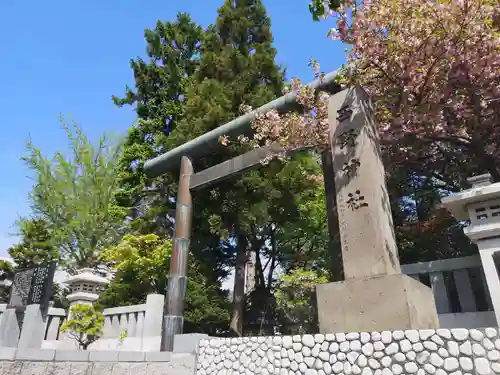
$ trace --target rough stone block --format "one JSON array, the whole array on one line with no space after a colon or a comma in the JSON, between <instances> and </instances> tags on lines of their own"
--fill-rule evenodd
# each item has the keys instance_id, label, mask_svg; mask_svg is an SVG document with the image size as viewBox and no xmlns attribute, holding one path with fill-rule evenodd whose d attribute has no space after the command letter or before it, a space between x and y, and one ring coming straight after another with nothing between
<instances>
[{"instance_id":1,"label":"rough stone block","mask_svg":"<svg viewBox=\"0 0 500 375\"><path fill-rule=\"evenodd\" d=\"M90 351L89 354L89 361L94 362L117 362L118 360L118 351Z\"/></svg>"},{"instance_id":2,"label":"rough stone block","mask_svg":"<svg viewBox=\"0 0 500 375\"><path fill-rule=\"evenodd\" d=\"M145 360L145 354L144 352L134 351L119 351L118 354L118 361L121 362L140 362Z\"/></svg>"},{"instance_id":3,"label":"rough stone block","mask_svg":"<svg viewBox=\"0 0 500 375\"><path fill-rule=\"evenodd\" d=\"M89 351L75 350L57 350L55 354L55 361L77 362L88 362L89 360Z\"/></svg>"},{"instance_id":4,"label":"rough stone block","mask_svg":"<svg viewBox=\"0 0 500 375\"><path fill-rule=\"evenodd\" d=\"M320 332L324 333L341 332L381 331L388 330L439 328L439 323L433 295L430 288L406 275L399 274L395 275L386 275L356 279L349 279L339 282L317 285L316 289L317 297Z\"/></svg>"},{"instance_id":5,"label":"rough stone block","mask_svg":"<svg viewBox=\"0 0 500 375\"><path fill-rule=\"evenodd\" d=\"M53 361L55 356L55 350L34 349L32 348L18 348L16 354L16 360L31 361Z\"/></svg>"}]
</instances>

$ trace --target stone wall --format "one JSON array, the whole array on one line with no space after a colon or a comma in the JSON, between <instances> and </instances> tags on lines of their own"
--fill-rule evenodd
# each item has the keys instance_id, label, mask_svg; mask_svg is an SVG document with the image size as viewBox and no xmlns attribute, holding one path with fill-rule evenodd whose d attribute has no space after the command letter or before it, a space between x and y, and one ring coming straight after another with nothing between
<instances>
[{"instance_id":1,"label":"stone wall","mask_svg":"<svg viewBox=\"0 0 500 375\"><path fill-rule=\"evenodd\" d=\"M163 352L147 352L87 351L63 351L28 349L5 348L0 348L0 375L193 375L195 367L195 356L191 354L175 354Z\"/></svg>"},{"instance_id":2,"label":"stone wall","mask_svg":"<svg viewBox=\"0 0 500 375\"><path fill-rule=\"evenodd\" d=\"M258 374L263 375L326 375L331 374L360 375L398 375L402 374L431 375L493 375L500 374L500 340L498 328L480 329L454 329L391 331L367 333L348 333L289 336L214 339L199 341L196 375Z\"/></svg>"}]
</instances>

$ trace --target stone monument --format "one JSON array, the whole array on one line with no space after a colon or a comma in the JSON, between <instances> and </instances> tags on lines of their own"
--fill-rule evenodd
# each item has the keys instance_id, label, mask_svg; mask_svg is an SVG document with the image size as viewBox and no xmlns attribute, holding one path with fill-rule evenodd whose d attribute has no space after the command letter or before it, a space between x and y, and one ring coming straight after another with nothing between
<instances>
[{"instance_id":1,"label":"stone monument","mask_svg":"<svg viewBox=\"0 0 500 375\"><path fill-rule=\"evenodd\" d=\"M14 275L8 307L12 308L23 309L28 305L37 304L43 309L47 309L49 307L49 303L52 292L53 280L56 267L56 263L47 265L43 265L28 269L18 271Z\"/></svg>"},{"instance_id":2,"label":"stone monument","mask_svg":"<svg viewBox=\"0 0 500 375\"><path fill-rule=\"evenodd\" d=\"M0 325L2 329L0 333L0 346L6 346L22 348L40 348L45 335L45 325L52 292L53 280L57 264L53 263L18 271L14 275L8 307L2 315Z\"/></svg>"},{"instance_id":3,"label":"stone monument","mask_svg":"<svg viewBox=\"0 0 500 375\"><path fill-rule=\"evenodd\" d=\"M373 117L373 110L369 99L361 88L350 88L333 95L329 104L329 118L332 141L332 154L345 281L317 285L318 313L321 333L340 332L379 331L396 329L437 328L439 324L433 295L431 289L418 281L401 273L389 200L385 182L385 173L379 146L378 136Z\"/></svg>"}]
</instances>

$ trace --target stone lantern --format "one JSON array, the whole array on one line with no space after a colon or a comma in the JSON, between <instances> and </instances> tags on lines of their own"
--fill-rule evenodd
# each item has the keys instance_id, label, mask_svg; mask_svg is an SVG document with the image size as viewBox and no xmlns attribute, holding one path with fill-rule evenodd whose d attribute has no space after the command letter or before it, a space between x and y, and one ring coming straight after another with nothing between
<instances>
[{"instance_id":1,"label":"stone lantern","mask_svg":"<svg viewBox=\"0 0 500 375\"><path fill-rule=\"evenodd\" d=\"M490 174L486 174L469 178L468 181L472 186L472 188L442 199L442 204L457 220L462 221L470 220L470 225L464 229L464 233L478 246L480 256L497 323L500 324L500 183L492 183Z\"/></svg>"},{"instance_id":2,"label":"stone lantern","mask_svg":"<svg viewBox=\"0 0 500 375\"><path fill-rule=\"evenodd\" d=\"M79 270L77 274L69 277L65 283L70 287L71 293L66 297L70 303L70 305L81 304L93 304L99 297L105 286L109 283L108 279L95 273L93 269L89 268L84 268Z\"/></svg>"}]
</instances>

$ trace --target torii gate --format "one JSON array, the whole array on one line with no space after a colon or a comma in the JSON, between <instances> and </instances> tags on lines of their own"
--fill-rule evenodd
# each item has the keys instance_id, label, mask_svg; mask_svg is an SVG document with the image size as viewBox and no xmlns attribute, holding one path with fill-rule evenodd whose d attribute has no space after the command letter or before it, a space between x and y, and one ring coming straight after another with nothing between
<instances>
[{"instance_id":1,"label":"torii gate","mask_svg":"<svg viewBox=\"0 0 500 375\"><path fill-rule=\"evenodd\" d=\"M309 85L315 89L332 92L329 104L329 120L331 132L331 150L324 153L322 157L330 232L337 224L333 210L333 202L336 197L345 280L317 286L318 312L321 332L377 331L395 329L424 328L437 328L439 324L432 292L428 287L401 273L382 161L371 103L362 89L358 87L341 90L335 82L336 73L332 72ZM282 112L292 109L297 105L296 95L292 92L145 163L145 171L150 177L160 176L180 163L179 189L176 206L174 244L168 281L166 304L166 315L164 319L161 350L172 352L175 334L182 333L184 304L187 281L187 269L192 217L191 191L206 187L260 165L269 148L256 149L194 174L190 158L202 156L216 147L220 136L236 136L249 130L250 124L257 113L265 113L273 109ZM279 146L273 145L270 149L279 150Z\"/></svg>"}]
</instances>

